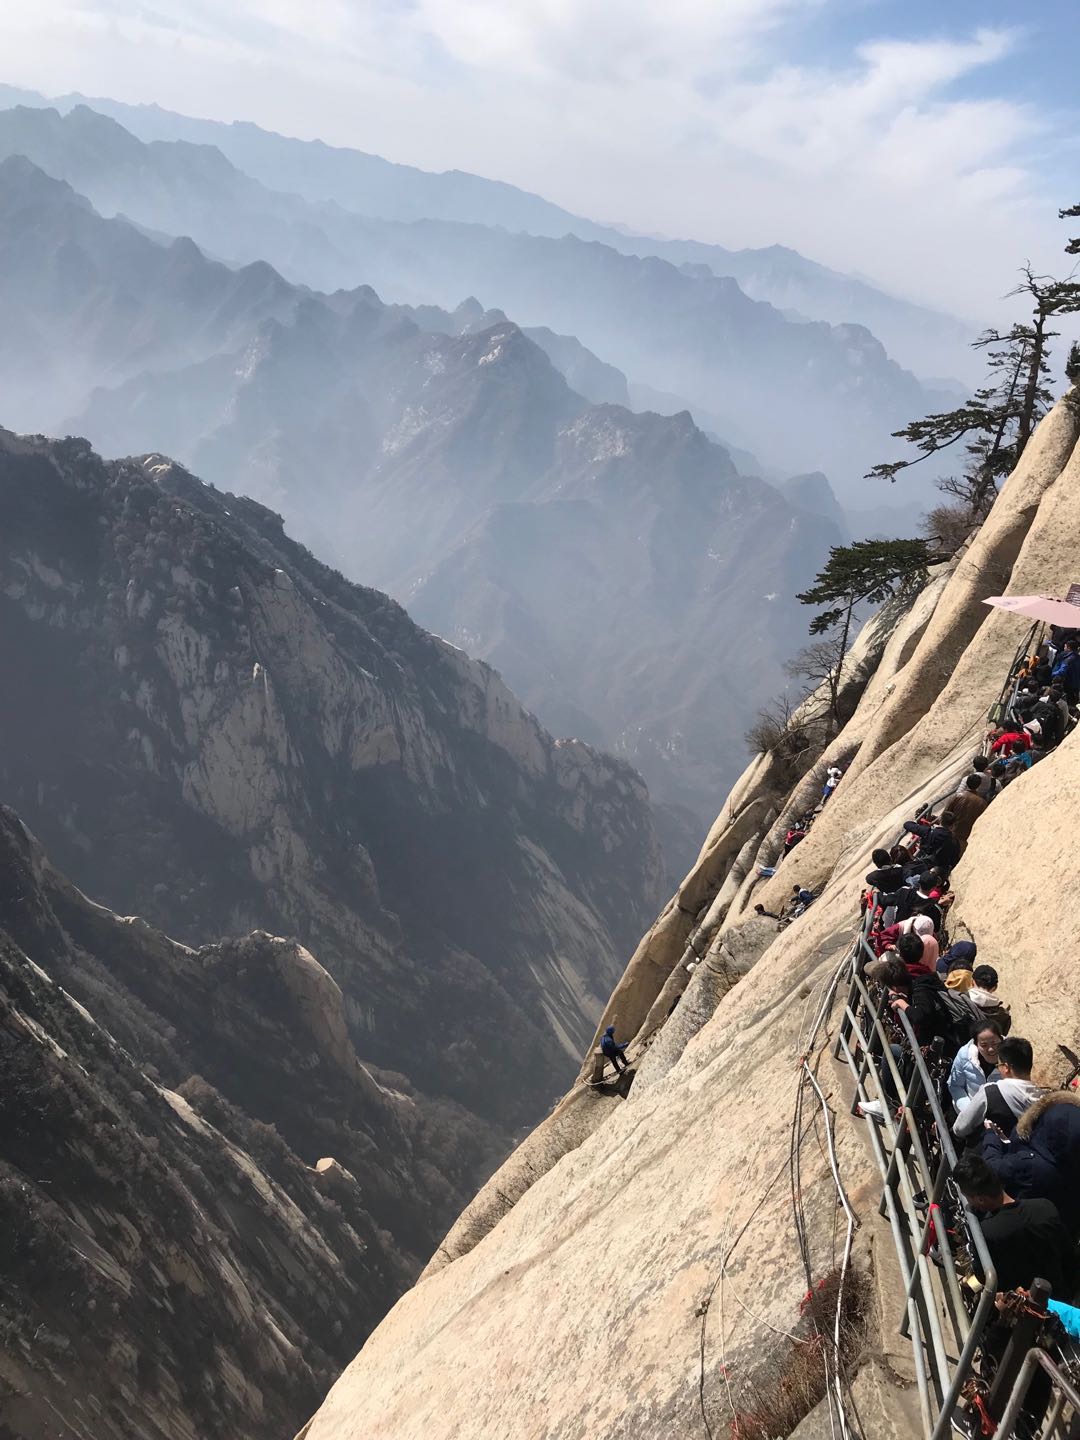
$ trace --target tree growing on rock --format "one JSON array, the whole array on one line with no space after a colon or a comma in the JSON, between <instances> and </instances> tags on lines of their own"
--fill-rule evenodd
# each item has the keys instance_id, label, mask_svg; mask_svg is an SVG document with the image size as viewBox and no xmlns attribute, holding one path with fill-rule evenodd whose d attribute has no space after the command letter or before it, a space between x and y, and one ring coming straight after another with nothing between
<instances>
[{"instance_id":1,"label":"tree growing on rock","mask_svg":"<svg viewBox=\"0 0 1080 1440\"><path fill-rule=\"evenodd\" d=\"M935 558L925 538L883 540L873 539L855 541L851 545L831 547L828 561L809 590L796 596L800 603L828 607L810 621L811 636L822 635L840 626L838 648L841 656L847 652L854 612L860 604L879 604L892 596L915 594L926 582L929 566Z\"/></svg>"},{"instance_id":2,"label":"tree growing on rock","mask_svg":"<svg viewBox=\"0 0 1080 1440\"><path fill-rule=\"evenodd\" d=\"M868 478L884 478L894 482L900 472L962 442L967 459L959 472L939 479L938 488L952 498L946 507L937 507L924 522L925 537L953 553L973 527L982 522L995 499L999 485L1017 464L1038 422L1052 405L1050 343L1060 333L1050 327L1057 316L1080 312L1080 281L1037 274L1025 263L1021 282L1011 294L1026 297L1031 317L1005 331L989 328L972 345L986 354L987 376L985 384L955 410L927 415L892 434L913 446L918 453L911 458L877 464L868 473ZM1080 254L1080 238L1066 245L1067 254ZM1080 215L1080 205L1058 212L1062 217Z\"/></svg>"}]
</instances>

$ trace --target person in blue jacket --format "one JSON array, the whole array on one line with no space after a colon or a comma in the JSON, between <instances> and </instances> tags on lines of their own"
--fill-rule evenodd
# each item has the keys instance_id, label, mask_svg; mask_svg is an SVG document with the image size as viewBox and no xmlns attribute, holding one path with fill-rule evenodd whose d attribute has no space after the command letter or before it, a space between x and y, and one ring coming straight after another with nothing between
<instances>
[{"instance_id":1,"label":"person in blue jacket","mask_svg":"<svg viewBox=\"0 0 1080 1440\"><path fill-rule=\"evenodd\" d=\"M1055 661L1052 671L1052 679L1061 686L1070 704L1076 704L1080 693L1080 657L1076 640L1067 640Z\"/></svg>"},{"instance_id":2,"label":"person in blue jacket","mask_svg":"<svg viewBox=\"0 0 1080 1440\"><path fill-rule=\"evenodd\" d=\"M610 1059L619 1073L628 1068L628 1063L625 1057L626 1044L617 1042L615 1038L615 1025L608 1025L601 1040L601 1050L606 1059Z\"/></svg>"}]
</instances>

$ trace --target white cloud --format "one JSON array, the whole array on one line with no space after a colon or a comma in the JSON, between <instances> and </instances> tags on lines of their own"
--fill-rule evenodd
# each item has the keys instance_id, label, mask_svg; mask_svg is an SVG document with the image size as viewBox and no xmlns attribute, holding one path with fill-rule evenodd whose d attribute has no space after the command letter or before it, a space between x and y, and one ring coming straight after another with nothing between
<instances>
[{"instance_id":1,"label":"white cloud","mask_svg":"<svg viewBox=\"0 0 1080 1440\"><path fill-rule=\"evenodd\" d=\"M468 168L538 190L574 210L652 231L745 246L784 242L839 268L857 270L901 291L983 317L1026 256L1045 267L1058 263L1061 243L1050 198L1039 198L1027 151L1052 141L1049 117L1007 98L958 98L954 86L1000 62L1029 63L1018 31L985 28L960 39L877 40L813 63L790 63L803 27L836 0L619 0L457 0L152 0L38 0L6 20L7 79L55 92L72 88L227 118L248 118L295 134L316 135L433 168Z\"/></svg>"}]
</instances>

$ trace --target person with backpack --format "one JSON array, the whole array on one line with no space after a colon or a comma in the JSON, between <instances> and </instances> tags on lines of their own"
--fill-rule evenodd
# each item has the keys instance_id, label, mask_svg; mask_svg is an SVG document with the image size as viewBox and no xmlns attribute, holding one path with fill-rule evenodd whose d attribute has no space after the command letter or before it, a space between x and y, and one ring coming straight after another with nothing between
<instances>
[{"instance_id":1,"label":"person with backpack","mask_svg":"<svg viewBox=\"0 0 1080 1440\"><path fill-rule=\"evenodd\" d=\"M981 1146L981 1133L987 1125L995 1125L1007 1135L1024 1111L1046 1092L1032 1082L1033 1050L1030 1041L1019 1037L1005 1036L998 1045L997 1080L988 1079L958 1114L953 1125L953 1134L960 1139L977 1138Z\"/></svg>"},{"instance_id":2,"label":"person with backpack","mask_svg":"<svg viewBox=\"0 0 1080 1440\"><path fill-rule=\"evenodd\" d=\"M881 978L889 994L889 1006L894 1012L905 1011L919 1047L926 1046L937 1040L942 1041L950 1057L970 1033L972 1021L967 1022L966 1032L958 1033L956 1014L947 1002L952 999L935 972L912 976L903 958L897 957L885 960Z\"/></svg>"},{"instance_id":3,"label":"person with backpack","mask_svg":"<svg viewBox=\"0 0 1080 1440\"><path fill-rule=\"evenodd\" d=\"M999 1046L1003 1037L1000 1027L994 1020L981 1019L973 1027L970 1041L959 1049L954 1059L948 1078L948 1091L959 1115L989 1080L1000 1078L997 1067Z\"/></svg>"},{"instance_id":4,"label":"person with backpack","mask_svg":"<svg viewBox=\"0 0 1080 1440\"><path fill-rule=\"evenodd\" d=\"M981 1010L987 1019L994 1020L1002 1031L1003 1036L1008 1036L1011 1029L1012 1019L1009 1007L997 994L998 974L994 967L983 964L975 967L972 974L973 985L967 991L967 998Z\"/></svg>"}]
</instances>

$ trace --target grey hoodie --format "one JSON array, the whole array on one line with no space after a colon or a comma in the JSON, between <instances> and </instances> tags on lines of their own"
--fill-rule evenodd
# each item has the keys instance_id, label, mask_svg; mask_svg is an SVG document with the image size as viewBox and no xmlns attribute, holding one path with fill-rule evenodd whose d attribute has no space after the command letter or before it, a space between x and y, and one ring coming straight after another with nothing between
<instances>
[{"instance_id":1,"label":"grey hoodie","mask_svg":"<svg viewBox=\"0 0 1080 1440\"><path fill-rule=\"evenodd\" d=\"M1004 1078L993 1081L1002 1098L1017 1118L1032 1104L1046 1093L1044 1089L1027 1080ZM984 1085L971 1099L958 1114L953 1126L953 1132L960 1139L982 1129L986 1114L986 1098Z\"/></svg>"}]
</instances>

